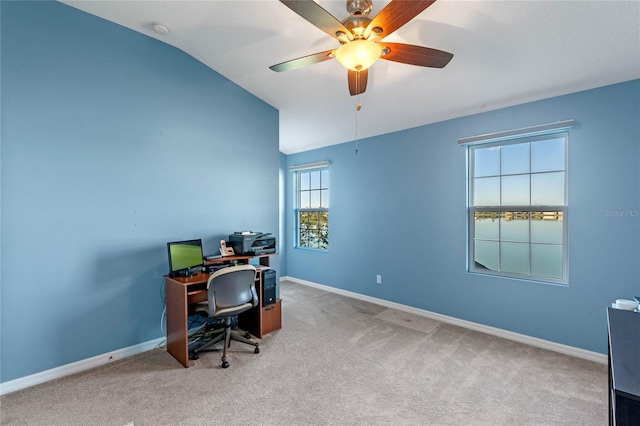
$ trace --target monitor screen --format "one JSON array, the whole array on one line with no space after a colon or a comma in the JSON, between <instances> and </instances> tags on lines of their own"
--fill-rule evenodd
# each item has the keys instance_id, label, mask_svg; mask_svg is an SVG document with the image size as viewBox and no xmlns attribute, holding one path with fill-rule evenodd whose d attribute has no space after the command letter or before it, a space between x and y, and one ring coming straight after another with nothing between
<instances>
[{"instance_id":1,"label":"monitor screen","mask_svg":"<svg viewBox=\"0 0 640 426\"><path fill-rule=\"evenodd\" d=\"M193 240L167 243L168 254L170 273L174 273L180 271L188 270L195 267L203 265L203 256L202 241L199 239Z\"/></svg>"}]
</instances>

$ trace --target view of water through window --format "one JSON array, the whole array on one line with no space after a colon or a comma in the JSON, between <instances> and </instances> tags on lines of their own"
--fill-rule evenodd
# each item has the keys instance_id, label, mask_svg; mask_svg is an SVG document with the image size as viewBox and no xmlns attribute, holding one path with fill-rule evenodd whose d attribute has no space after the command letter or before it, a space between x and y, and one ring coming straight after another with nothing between
<instances>
[{"instance_id":1,"label":"view of water through window","mask_svg":"<svg viewBox=\"0 0 640 426\"><path fill-rule=\"evenodd\" d=\"M562 271L563 211L543 212L508 211L504 212L475 212L475 267L496 271L502 271L528 275L533 275L561 279Z\"/></svg>"}]
</instances>

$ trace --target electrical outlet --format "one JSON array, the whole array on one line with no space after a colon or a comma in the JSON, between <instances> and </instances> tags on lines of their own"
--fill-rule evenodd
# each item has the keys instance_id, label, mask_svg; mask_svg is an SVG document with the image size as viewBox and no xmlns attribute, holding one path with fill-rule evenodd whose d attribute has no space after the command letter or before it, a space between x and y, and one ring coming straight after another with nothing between
<instances>
[{"instance_id":1,"label":"electrical outlet","mask_svg":"<svg viewBox=\"0 0 640 426\"><path fill-rule=\"evenodd\" d=\"M376 278L376 283L378 284L382 284L382 277L381 275L377 275Z\"/></svg>"}]
</instances>

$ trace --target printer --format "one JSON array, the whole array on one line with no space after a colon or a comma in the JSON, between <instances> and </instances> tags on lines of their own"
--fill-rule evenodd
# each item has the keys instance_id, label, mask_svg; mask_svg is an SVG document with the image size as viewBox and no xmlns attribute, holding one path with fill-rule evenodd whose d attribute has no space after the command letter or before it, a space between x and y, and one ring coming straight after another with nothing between
<instances>
[{"instance_id":1,"label":"printer","mask_svg":"<svg viewBox=\"0 0 640 426\"><path fill-rule=\"evenodd\" d=\"M232 246L235 253L241 255L259 255L275 253L276 251L276 238L269 233L266 233L247 231L235 232L229 236L229 242Z\"/></svg>"}]
</instances>

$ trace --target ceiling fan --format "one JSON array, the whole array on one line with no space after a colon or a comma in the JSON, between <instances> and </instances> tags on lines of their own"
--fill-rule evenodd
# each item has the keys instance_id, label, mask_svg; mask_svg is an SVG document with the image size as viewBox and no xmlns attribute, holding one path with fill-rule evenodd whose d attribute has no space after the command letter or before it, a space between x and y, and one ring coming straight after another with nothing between
<instances>
[{"instance_id":1,"label":"ceiling fan","mask_svg":"<svg viewBox=\"0 0 640 426\"><path fill-rule=\"evenodd\" d=\"M368 68L379 58L391 61L426 67L441 68L447 65L452 58L453 54L439 50L409 44L384 42L383 38L389 35L411 20L435 2L435 0L392 0L373 19L369 17L372 6L371 0L346 0L346 8L350 15L341 22L313 0L279 0L285 5L306 20L334 38L342 45L338 48L294 59L271 66L270 69L279 72L295 69L335 58L348 69L348 83L350 94L354 96L365 92L368 78Z\"/></svg>"}]
</instances>

